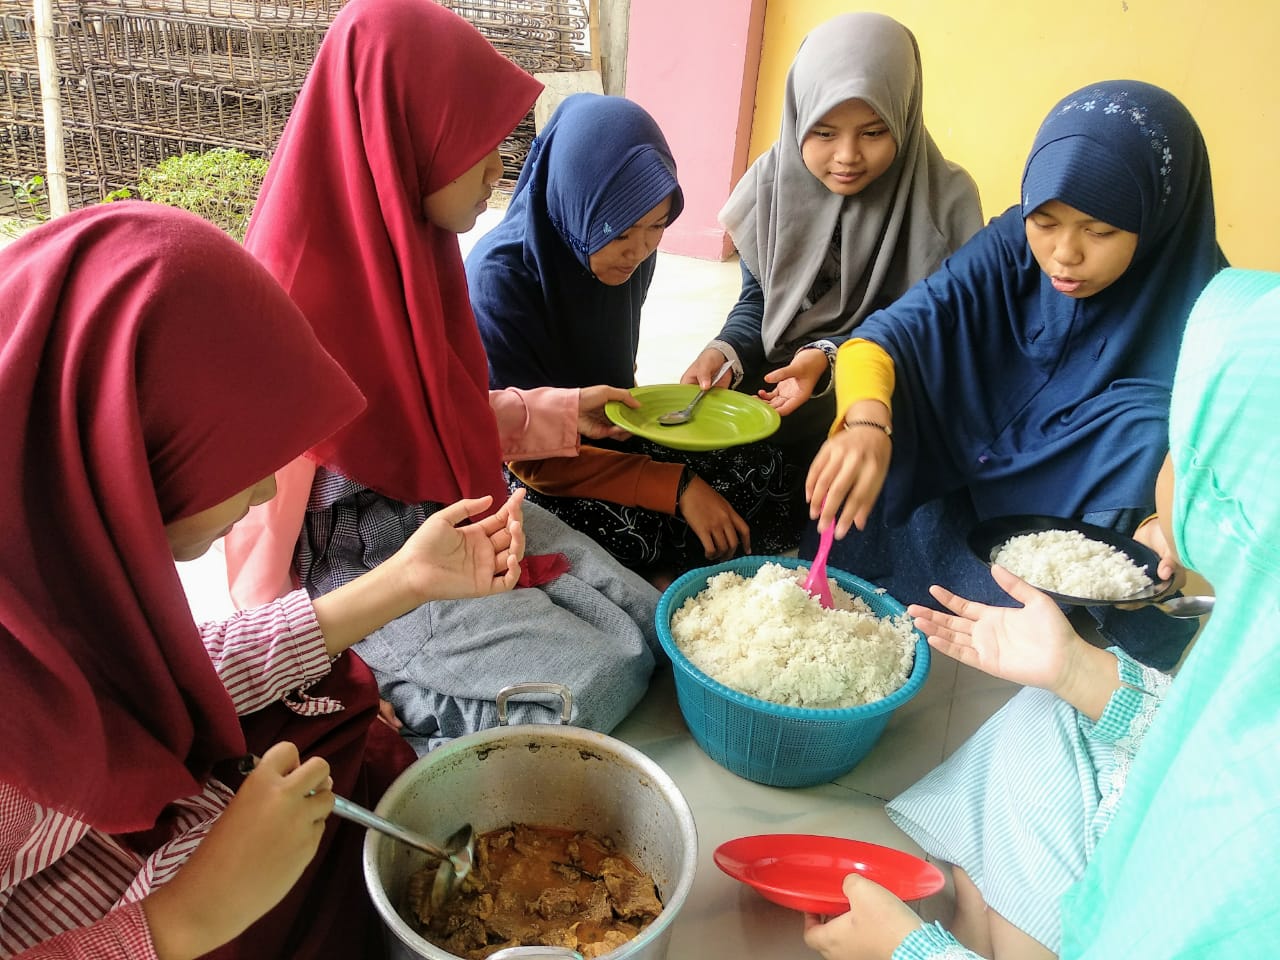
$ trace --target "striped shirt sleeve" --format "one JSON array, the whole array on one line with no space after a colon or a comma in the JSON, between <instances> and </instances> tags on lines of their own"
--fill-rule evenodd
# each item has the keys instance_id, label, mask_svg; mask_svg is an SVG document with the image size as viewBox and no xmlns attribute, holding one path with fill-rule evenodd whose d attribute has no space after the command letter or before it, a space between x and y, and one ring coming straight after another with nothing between
<instances>
[{"instance_id":1,"label":"striped shirt sleeve","mask_svg":"<svg viewBox=\"0 0 1280 960\"><path fill-rule=\"evenodd\" d=\"M158 960L142 906L135 903L113 910L93 925L64 932L30 949L14 955L14 960Z\"/></svg>"},{"instance_id":2,"label":"striped shirt sleeve","mask_svg":"<svg viewBox=\"0 0 1280 960\"><path fill-rule=\"evenodd\" d=\"M891 960L981 960L980 955L966 949L947 931L938 922L924 924L907 935L891 955Z\"/></svg>"},{"instance_id":3,"label":"striped shirt sleeve","mask_svg":"<svg viewBox=\"0 0 1280 960\"><path fill-rule=\"evenodd\" d=\"M1096 723L1083 716L1079 718L1081 733L1091 741L1110 745L1112 749L1097 769L1098 805L1085 838L1086 855L1090 857L1113 818L1125 789L1137 752L1172 682L1170 675L1136 662L1118 647L1108 648L1116 656L1119 685Z\"/></svg>"},{"instance_id":4,"label":"striped shirt sleeve","mask_svg":"<svg viewBox=\"0 0 1280 960\"><path fill-rule=\"evenodd\" d=\"M1116 743L1129 740L1131 749L1135 749L1172 681L1170 675L1138 663L1117 646L1108 650L1116 656L1118 675L1121 685L1112 695L1101 717L1095 723L1082 716L1081 721L1082 732L1093 741Z\"/></svg>"},{"instance_id":5,"label":"striped shirt sleeve","mask_svg":"<svg viewBox=\"0 0 1280 960\"><path fill-rule=\"evenodd\" d=\"M44 958L85 957L150 959L155 956L139 902L157 887L169 882L186 862L235 795L226 785L211 779L199 795L172 803L166 815L171 837L145 859L113 837L89 829L85 824L29 801L15 788L0 782L0 866L4 884L0 892L0 957Z\"/></svg>"},{"instance_id":6,"label":"striped shirt sleeve","mask_svg":"<svg viewBox=\"0 0 1280 960\"><path fill-rule=\"evenodd\" d=\"M11 786L0 782L0 957L45 960L64 958L111 960L155 960L155 951L140 902L153 888L168 882L183 865L233 796L229 788L211 780L200 795L173 803L169 811L170 839L144 860L126 846L68 816L32 802ZM227 620L200 625L201 638L239 713L249 713L279 700L303 716L341 711L337 701L306 696L305 689L330 671L330 662L309 596L301 589L265 605L240 612Z\"/></svg>"},{"instance_id":7,"label":"striped shirt sleeve","mask_svg":"<svg viewBox=\"0 0 1280 960\"><path fill-rule=\"evenodd\" d=\"M156 955L140 905L120 906L120 895L134 879L141 860L108 837L93 833L85 824L32 802L11 786L0 782L0 956L25 958L87 958L151 960Z\"/></svg>"},{"instance_id":8,"label":"striped shirt sleeve","mask_svg":"<svg viewBox=\"0 0 1280 960\"><path fill-rule=\"evenodd\" d=\"M303 691L330 671L330 661L310 598L304 590L297 590L269 603L240 611L228 619L200 624L200 631L203 642L240 715L247 714L280 700L300 715L314 715L337 712L342 706L327 698L308 698Z\"/></svg>"}]
</instances>

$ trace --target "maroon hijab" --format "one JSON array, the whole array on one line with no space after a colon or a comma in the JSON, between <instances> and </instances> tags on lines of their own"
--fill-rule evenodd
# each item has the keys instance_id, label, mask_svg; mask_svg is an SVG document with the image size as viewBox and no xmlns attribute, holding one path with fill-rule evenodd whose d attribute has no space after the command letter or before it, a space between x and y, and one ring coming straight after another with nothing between
<instances>
[{"instance_id":1,"label":"maroon hijab","mask_svg":"<svg viewBox=\"0 0 1280 960\"><path fill-rule=\"evenodd\" d=\"M197 513L246 489L350 419L360 408L362 398L317 341L285 293L243 249L207 222L175 209L128 201L79 211L37 229L0 252L0 495L4 501L0 580L0 728L8 733L0 758L0 777L37 801L111 833L149 829L166 802L198 792L213 763L246 749L237 715L201 643L165 535L164 524Z\"/></svg>"},{"instance_id":2,"label":"maroon hijab","mask_svg":"<svg viewBox=\"0 0 1280 960\"><path fill-rule=\"evenodd\" d=\"M430 0L353 0L335 18L289 120L250 223L246 244L290 293L325 346L369 398L365 413L313 449L310 457L377 492L403 502L445 502L491 494L499 505L506 496L496 424L488 404L487 363L471 309L457 238L424 219L422 198L451 182L492 152L528 111L542 85L498 53L468 22Z\"/></svg>"}]
</instances>

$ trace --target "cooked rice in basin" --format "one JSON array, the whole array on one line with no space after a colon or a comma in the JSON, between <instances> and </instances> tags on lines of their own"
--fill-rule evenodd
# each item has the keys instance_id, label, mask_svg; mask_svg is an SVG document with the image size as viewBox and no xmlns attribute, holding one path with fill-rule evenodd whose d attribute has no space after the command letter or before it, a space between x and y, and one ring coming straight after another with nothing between
<instances>
[{"instance_id":1,"label":"cooked rice in basin","mask_svg":"<svg viewBox=\"0 0 1280 960\"><path fill-rule=\"evenodd\" d=\"M1117 600L1133 596L1151 585L1153 580L1123 552L1111 545L1093 540L1076 530L1046 530L1012 537L994 551L991 559L1033 586L1067 596L1088 599Z\"/></svg>"},{"instance_id":2,"label":"cooked rice in basin","mask_svg":"<svg viewBox=\"0 0 1280 960\"><path fill-rule=\"evenodd\" d=\"M858 706L882 699L901 687L912 670L916 639L909 617L881 618L860 598L851 595L830 580L835 608L827 610L801 586L808 571L765 562L751 578L729 570L712 576L700 593L687 599L671 617L671 636L680 650L697 668L724 685L757 698L788 706L826 709Z\"/></svg>"}]
</instances>

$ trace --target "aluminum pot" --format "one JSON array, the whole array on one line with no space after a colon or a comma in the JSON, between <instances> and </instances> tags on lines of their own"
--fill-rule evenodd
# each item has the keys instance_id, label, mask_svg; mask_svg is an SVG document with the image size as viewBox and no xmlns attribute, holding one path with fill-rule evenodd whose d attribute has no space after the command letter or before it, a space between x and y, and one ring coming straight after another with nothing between
<instances>
[{"instance_id":1,"label":"aluminum pot","mask_svg":"<svg viewBox=\"0 0 1280 960\"><path fill-rule=\"evenodd\" d=\"M559 685L523 684L505 688L498 696L499 727L454 739L415 762L396 779L376 807L377 814L431 837L446 837L468 821L478 834L517 822L590 831L610 839L642 870L653 876L664 907L657 919L636 938L607 955L612 960L665 960L674 920L692 888L697 859L697 838L692 812L675 783L653 760L616 738L580 728L550 724L505 725L507 698L532 690L557 692L563 700L562 723L570 716L570 693ZM370 830L364 844L364 873L369 894L387 930L388 957L394 960L453 960L455 956L419 937L403 913L408 880L424 863L427 856ZM539 948L547 958L577 956L571 950Z\"/></svg>"}]
</instances>

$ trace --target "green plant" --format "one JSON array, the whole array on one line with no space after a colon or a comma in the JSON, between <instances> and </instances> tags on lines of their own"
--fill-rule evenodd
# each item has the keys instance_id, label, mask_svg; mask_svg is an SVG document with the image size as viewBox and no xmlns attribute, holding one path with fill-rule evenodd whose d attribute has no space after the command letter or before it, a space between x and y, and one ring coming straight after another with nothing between
<instances>
[{"instance_id":1,"label":"green plant","mask_svg":"<svg viewBox=\"0 0 1280 960\"><path fill-rule=\"evenodd\" d=\"M214 149L203 153L189 153L165 159L153 168L144 169L140 175L137 190L142 199L185 209L210 221L241 241L268 166L266 159L230 149Z\"/></svg>"},{"instance_id":2,"label":"green plant","mask_svg":"<svg viewBox=\"0 0 1280 960\"><path fill-rule=\"evenodd\" d=\"M47 192L44 176L36 175L25 179L7 178L2 182L11 188L14 200L19 208L19 216L41 222L49 220L46 206Z\"/></svg>"}]
</instances>

